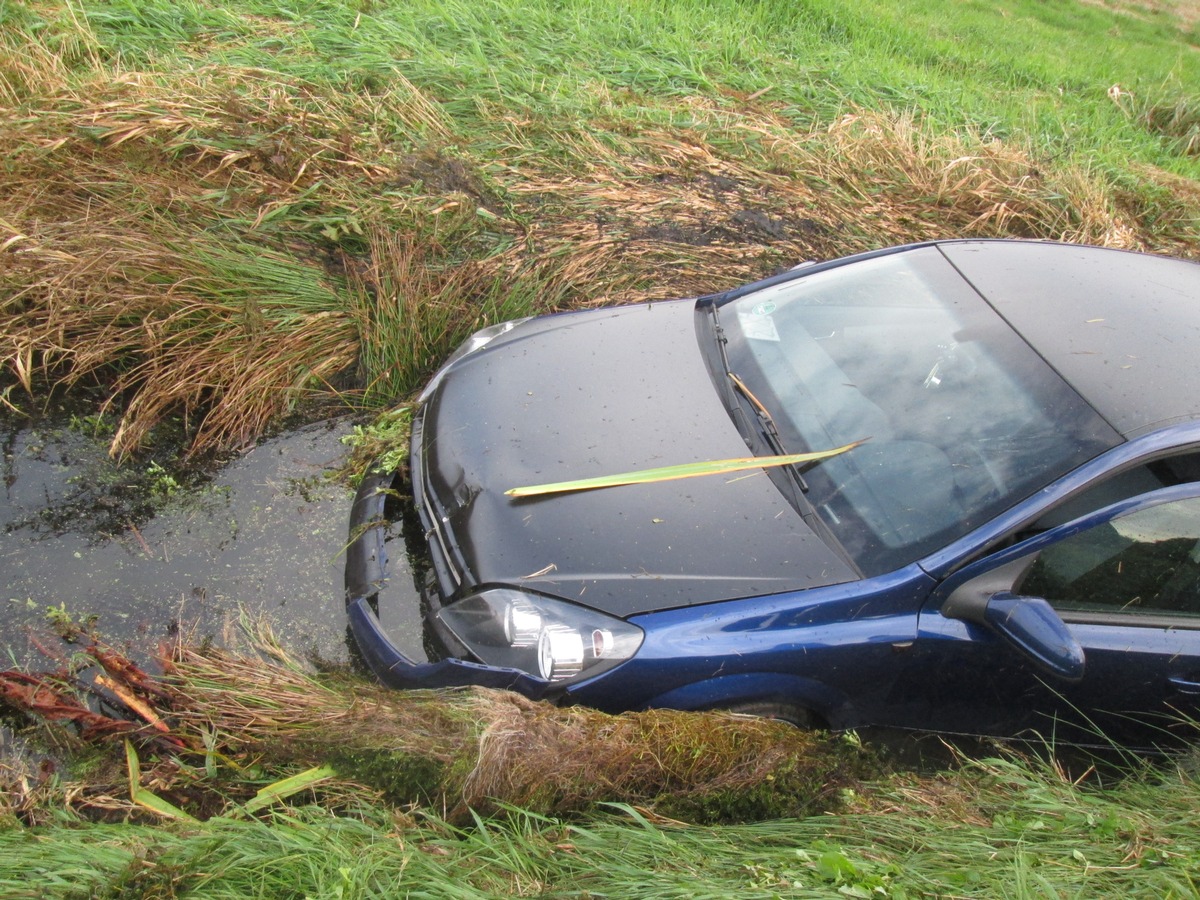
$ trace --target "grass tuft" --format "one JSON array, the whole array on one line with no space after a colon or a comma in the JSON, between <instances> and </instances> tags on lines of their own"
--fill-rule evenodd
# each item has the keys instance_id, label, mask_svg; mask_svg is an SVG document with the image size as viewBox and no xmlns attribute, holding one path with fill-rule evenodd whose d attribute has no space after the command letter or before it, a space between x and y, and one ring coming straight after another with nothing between
<instances>
[{"instance_id":1,"label":"grass tuft","mask_svg":"<svg viewBox=\"0 0 1200 900\"><path fill-rule=\"evenodd\" d=\"M1164 87L1152 92L1146 91L1137 92L1124 89L1120 84L1114 84L1108 91L1108 97L1127 117L1143 126L1149 134L1159 136L1170 149L1181 156L1190 157L1200 156L1200 96L1184 92L1178 85Z\"/></svg>"},{"instance_id":2,"label":"grass tuft","mask_svg":"<svg viewBox=\"0 0 1200 900\"><path fill-rule=\"evenodd\" d=\"M1153 133L1162 135L1172 143L1180 154L1190 156L1200 156L1200 97L1177 98L1174 102L1161 102L1150 105L1143 114L1148 129Z\"/></svg>"},{"instance_id":3,"label":"grass tuft","mask_svg":"<svg viewBox=\"0 0 1200 900\"><path fill-rule=\"evenodd\" d=\"M121 403L120 420L111 445L122 455L138 448L161 418L176 411L193 420L196 446L241 444L250 441L275 417L292 408L313 383L328 382L355 363L353 322L342 312L321 270L254 245L194 236L165 222L143 222L141 230L116 225L98 209L80 221L63 226L55 239L23 239L7 273L25 281L25 288L2 303L8 324L0 352L29 391L36 372L58 374L68 385L101 374L112 378L111 406Z\"/></svg>"},{"instance_id":4,"label":"grass tuft","mask_svg":"<svg viewBox=\"0 0 1200 900\"><path fill-rule=\"evenodd\" d=\"M257 649L272 659L180 648L165 677L154 679L91 635L87 648L74 654L70 670L39 676L16 672L0 672L0 702L49 728L76 727L83 741L113 751L80 785L31 786L22 770L5 780L7 814L28 823L43 820L47 809L61 809L106 818L115 810L136 818L157 813L178 820L245 815L298 793L300 803L317 795L333 809L368 802L440 810L456 823L517 807L540 814L574 815L611 801L654 806L691 821L733 821L817 812L838 806L843 786L857 782L870 765L861 750L836 738L753 717L658 710L614 716L583 708L560 708L496 690L393 691L369 683L308 674L263 631L251 632ZM88 698L102 702L98 713Z\"/></svg>"},{"instance_id":5,"label":"grass tuft","mask_svg":"<svg viewBox=\"0 0 1200 900\"><path fill-rule=\"evenodd\" d=\"M277 764L298 765L308 760L330 762L343 778L372 786L394 805L417 801L469 822L470 810L486 813L513 806L544 814L574 813L607 801L665 805L673 814L703 821L726 821L818 811L838 805L840 788L866 769L858 752L837 740L764 719L660 710L614 716L583 708L560 709L503 691L470 689L448 692L395 692L363 685L328 687L299 672L227 656L203 656L187 651L174 668L177 718L190 726L213 729L237 750Z\"/></svg>"}]
</instances>

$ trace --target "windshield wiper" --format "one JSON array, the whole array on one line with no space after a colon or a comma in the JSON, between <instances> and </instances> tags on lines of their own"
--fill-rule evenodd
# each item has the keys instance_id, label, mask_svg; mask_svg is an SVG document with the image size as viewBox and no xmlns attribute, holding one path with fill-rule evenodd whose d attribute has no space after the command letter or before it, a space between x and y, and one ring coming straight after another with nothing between
<instances>
[{"instance_id":1,"label":"windshield wiper","mask_svg":"<svg viewBox=\"0 0 1200 900\"><path fill-rule=\"evenodd\" d=\"M770 412L738 375L727 369L726 373L731 382L737 390L749 403L755 411L760 423L760 428L768 444L777 455L786 455L787 451L784 446L775 422ZM798 488L804 493L808 493L809 487L799 468L793 464L785 467L792 475Z\"/></svg>"},{"instance_id":2,"label":"windshield wiper","mask_svg":"<svg viewBox=\"0 0 1200 900\"><path fill-rule=\"evenodd\" d=\"M743 405L737 401L736 395L740 394L754 410L759 424L759 433L776 455L787 455L773 416L752 391L732 370L726 347L728 339L720 322L715 301L710 307L715 337L719 352L721 367L726 376L726 383L734 388L729 404L731 415L744 435L742 424L746 425ZM861 571L853 558L807 496L809 487L803 476L801 467L794 465L781 466L791 477L793 503L804 521L861 577Z\"/></svg>"},{"instance_id":3,"label":"windshield wiper","mask_svg":"<svg viewBox=\"0 0 1200 900\"><path fill-rule=\"evenodd\" d=\"M717 306L714 302L710 307L716 341L719 350L721 366L729 382L734 388L736 393L744 397L754 411L759 424L758 431L769 447L777 455L786 455L786 451L773 417L765 406L738 375L732 371L727 350L728 339L720 322ZM809 488L798 467L794 465L784 467L791 475L793 481L802 494L808 492ZM731 413L740 405L734 400L731 406Z\"/></svg>"}]
</instances>

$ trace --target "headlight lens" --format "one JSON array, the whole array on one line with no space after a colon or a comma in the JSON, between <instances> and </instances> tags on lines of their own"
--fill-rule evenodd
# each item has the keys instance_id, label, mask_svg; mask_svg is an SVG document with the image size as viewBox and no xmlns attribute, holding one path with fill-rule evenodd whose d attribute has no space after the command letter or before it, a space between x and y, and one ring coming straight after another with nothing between
<instances>
[{"instance_id":1,"label":"headlight lens","mask_svg":"<svg viewBox=\"0 0 1200 900\"><path fill-rule=\"evenodd\" d=\"M643 633L638 627L596 611L544 595L510 588L490 588L468 596L440 610L437 617L483 662L492 665L517 668L556 683L596 675L631 657L641 645Z\"/></svg>"},{"instance_id":2,"label":"headlight lens","mask_svg":"<svg viewBox=\"0 0 1200 900\"><path fill-rule=\"evenodd\" d=\"M542 630L542 617L535 607L523 599L518 598L507 604L504 618L505 638L511 647L516 648L530 647L537 644Z\"/></svg>"},{"instance_id":3,"label":"headlight lens","mask_svg":"<svg viewBox=\"0 0 1200 900\"><path fill-rule=\"evenodd\" d=\"M566 626L556 624L549 626L542 631L538 643L538 668L540 676L552 681L562 681L579 675L583 669L584 659L584 644L582 636L579 632Z\"/></svg>"}]
</instances>

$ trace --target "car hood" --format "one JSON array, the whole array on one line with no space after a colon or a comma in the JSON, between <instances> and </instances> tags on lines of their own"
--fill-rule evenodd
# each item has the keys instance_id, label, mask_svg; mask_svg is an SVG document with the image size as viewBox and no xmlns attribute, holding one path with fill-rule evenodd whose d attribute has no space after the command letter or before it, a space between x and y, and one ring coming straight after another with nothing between
<instances>
[{"instance_id":1,"label":"car hood","mask_svg":"<svg viewBox=\"0 0 1200 900\"><path fill-rule=\"evenodd\" d=\"M855 571L806 524L762 470L522 499L504 496L510 488L598 476L668 465L745 456L749 452L717 394L698 346L694 301L675 301L559 315L530 321L453 365L419 411L413 461L415 495L427 527L437 530L459 585L442 585L447 599L476 584L499 583L537 590L621 616L735 598L796 590L854 580Z\"/></svg>"}]
</instances>

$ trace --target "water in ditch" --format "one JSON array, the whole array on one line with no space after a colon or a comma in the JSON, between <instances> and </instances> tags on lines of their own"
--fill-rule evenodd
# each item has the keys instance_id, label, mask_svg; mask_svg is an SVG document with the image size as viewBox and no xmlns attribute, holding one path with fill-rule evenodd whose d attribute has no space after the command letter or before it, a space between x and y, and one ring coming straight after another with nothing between
<instances>
[{"instance_id":1,"label":"water in ditch","mask_svg":"<svg viewBox=\"0 0 1200 900\"><path fill-rule=\"evenodd\" d=\"M347 457L342 439L353 427L347 417L306 425L260 441L257 446L200 475L185 476L149 457L118 465L107 455L107 437L93 419L64 408L37 419L0 418L0 641L0 668L39 662L37 644L50 645L48 619L62 612L79 622L93 616L99 633L143 661L152 657L160 643L183 631L192 641L236 645L241 614L267 622L291 654L336 663L354 662L352 646L348 645L342 581L351 489L329 477ZM391 561L392 591L412 584L403 552Z\"/></svg>"}]
</instances>

